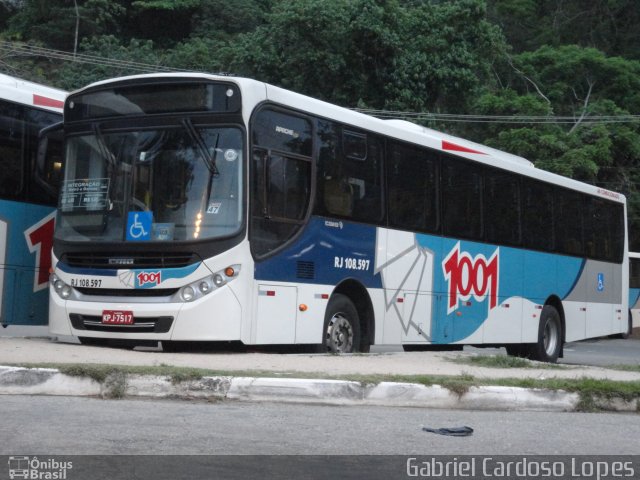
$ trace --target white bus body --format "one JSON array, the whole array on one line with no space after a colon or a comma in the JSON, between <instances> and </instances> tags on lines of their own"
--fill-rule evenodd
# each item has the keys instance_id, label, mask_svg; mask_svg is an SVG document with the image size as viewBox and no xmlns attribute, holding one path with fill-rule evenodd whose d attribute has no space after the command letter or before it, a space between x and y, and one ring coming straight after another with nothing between
<instances>
[{"instance_id":1,"label":"white bus body","mask_svg":"<svg viewBox=\"0 0 640 480\"><path fill-rule=\"evenodd\" d=\"M87 343L118 341L240 341L246 344L289 344L320 345L334 351L367 351L370 344L403 344L406 349L464 345L506 345L511 353L555 362L564 342L622 332L626 327L628 268L625 196L540 170L525 159L426 128L378 119L253 80L200 74L161 74L122 78L95 84L70 95L65 107L66 159L54 249L55 275L50 292L50 328L53 335L76 335Z\"/></svg>"}]
</instances>

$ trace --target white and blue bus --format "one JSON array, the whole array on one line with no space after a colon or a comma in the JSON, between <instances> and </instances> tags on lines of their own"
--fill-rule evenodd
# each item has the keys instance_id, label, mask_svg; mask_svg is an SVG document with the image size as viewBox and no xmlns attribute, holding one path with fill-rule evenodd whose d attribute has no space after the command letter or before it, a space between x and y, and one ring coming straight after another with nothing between
<instances>
[{"instance_id":1,"label":"white and blue bus","mask_svg":"<svg viewBox=\"0 0 640 480\"><path fill-rule=\"evenodd\" d=\"M628 257L625 196L539 170L522 158L402 121L381 120L253 80L200 74L160 74L120 78L91 85L68 96L64 110L65 157L53 251L54 273L50 289L50 329L53 334L78 336L83 343L104 344L114 340L130 345L161 341L166 349L189 341L237 341L253 345L306 345L315 351L366 352L372 344L401 344L408 350L476 345L505 345L511 354L555 362L565 342L623 332L627 327Z\"/></svg>"},{"instance_id":2,"label":"white and blue bus","mask_svg":"<svg viewBox=\"0 0 640 480\"><path fill-rule=\"evenodd\" d=\"M61 157L47 169L49 178L36 174L36 161L38 150L38 135L40 130L62 120L65 92L52 88L0 74L0 206L0 322L4 327L11 324L30 325L47 325L48 286L55 213L58 198L57 185L61 172Z\"/></svg>"}]
</instances>

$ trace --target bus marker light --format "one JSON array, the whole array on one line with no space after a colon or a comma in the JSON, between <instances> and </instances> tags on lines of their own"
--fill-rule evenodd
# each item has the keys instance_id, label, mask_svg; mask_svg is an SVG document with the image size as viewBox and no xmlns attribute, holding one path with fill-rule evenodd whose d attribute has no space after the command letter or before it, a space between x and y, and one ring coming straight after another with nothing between
<instances>
[{"instance_id":1,"label":"bus marker light","mask_svg":"<svg viewBox=\"0 0 640 480\"><path fill-rule=\"evenodd\" d=\"M227 277L233 277L235 274L235 269L234 271L233 267L227 267L224 272Z\"/></svg>"},{"instance_id":2,"label":"bus marker light","mask_svg":"<svg viewBox=\"0 0 640 480\"><path fill-rule=\"evenodd\" d=\"M206 281L202 281L201 283L200 281L199 287L200 291L204 294L208 293L211 289L211 285Z\"/></svg>"},{"instance_id":3,"label":"bus marker light","mask_svg":"<svg viewBox=\"0 0 640 480\"><path fill-rule=\"evenodd\" d=\"M266 295L271 297L275 296L276 292L271 290L267 291L266 290Z\"/></svg>"},{"instance_id":4,"label":"bus marker light","mask_svg":"<svg viewBox=\"0 0 640 480\"><path fill-rule=\"evenodd\" d=\"M402 303L404 302L404 298L400 297L397 298L397 303Z\"/></svg>"},{"instance_id":5,"label":"bus marker light","mask_svg":"<svg viewBox=\"0 0 640 480\"><path fill-rule=\"evenodd\" d=\"M299 306L299 310L302 312L304 312L308 310L308 306L305 304L300 304Z\"/></svg>"}]
</instances>

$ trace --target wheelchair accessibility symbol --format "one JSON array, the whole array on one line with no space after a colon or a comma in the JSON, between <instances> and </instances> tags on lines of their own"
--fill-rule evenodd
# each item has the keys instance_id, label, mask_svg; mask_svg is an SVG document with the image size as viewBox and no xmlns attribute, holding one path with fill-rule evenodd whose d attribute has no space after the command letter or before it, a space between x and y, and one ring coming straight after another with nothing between
<instances>
[{"instance_id":1,"label":"wheelchair accessibility symbol","mask_svg":"<svg viewBox=\"0 0 640 480\"><path fill-rule=\"evenodd\" d=\"M597 278L597 290L598 292L602 292L605 290L605 286L604 281L605 283L604 274L602 273L598 273Z\"/></svg>"},{"instance_id":2,"label":"wheelchair accessibility symbol","mask_svg":"<svg viewBox=\"0 0 640 480\"><path fill-rule=\"evenodd\" d=\"M126 240L131 241L139 241L148 240L151 238L152 222L152 212L148 211L141 212L128 212Z\"/></svg>"}]
</instances>

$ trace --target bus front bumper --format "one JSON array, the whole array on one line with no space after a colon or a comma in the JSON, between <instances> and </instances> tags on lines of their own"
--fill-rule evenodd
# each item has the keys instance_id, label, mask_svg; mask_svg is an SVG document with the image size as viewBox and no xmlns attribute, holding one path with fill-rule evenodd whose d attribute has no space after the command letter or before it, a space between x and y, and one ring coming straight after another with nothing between
<instances>
[{"instance_id":1,"label":"bus front bumper","mask_svg":"<svg viewBox=\"0 0 640 480\"><path fill-rule=\"evenodd\" d=\"M64 300L51 287L49 293L49 330L52 335L118 339L126 339L198 341L228 341L241 340L242 307L239 301L231 289L227 287L192 302L174 303L138 303L129 299L117 299L109 297L92 297L84 301ZM133 324L112 324L103 322L103 312L131 312L133 316Z\"/></svg>"}]
</instances>

